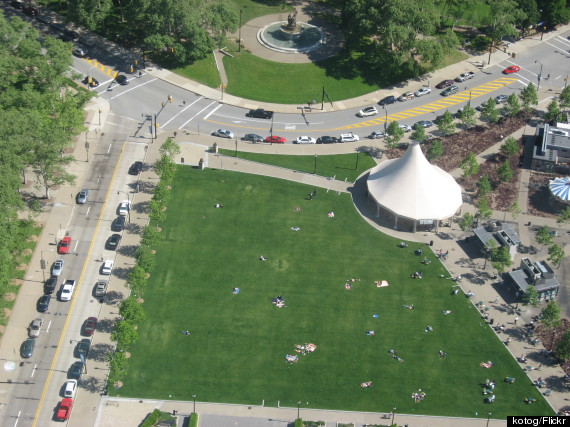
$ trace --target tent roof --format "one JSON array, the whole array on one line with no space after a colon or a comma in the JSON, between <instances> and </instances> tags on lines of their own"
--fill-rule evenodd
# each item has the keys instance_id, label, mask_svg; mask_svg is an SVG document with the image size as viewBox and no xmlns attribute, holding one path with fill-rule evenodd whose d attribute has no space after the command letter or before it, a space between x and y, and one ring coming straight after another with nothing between
<instances>
[{"instance_id":1,"label":"tent roof","mask_svg":"<svg viewBox=\"0 0 570 427\"><path fill-rule=\"evenodd\" d=\"M414 219L444 219L454 215L462 203L461 189L453 177L438 167L430 164L422 153L419 143L414 141L410 145L405 154L399 159L386 160L372 169L367 182L369 193L380 205L399 216Z\"/></svg>"}]
</instances>

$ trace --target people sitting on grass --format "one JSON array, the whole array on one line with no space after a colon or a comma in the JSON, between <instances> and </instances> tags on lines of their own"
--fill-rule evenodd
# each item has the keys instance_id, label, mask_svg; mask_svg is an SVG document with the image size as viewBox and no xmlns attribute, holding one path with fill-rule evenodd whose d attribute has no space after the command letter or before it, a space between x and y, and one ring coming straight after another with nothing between
<instances>
[{"instance_id":1,"label":"people sitting on grass","mask_svg":"<svg viewBox=\"0 0 570 427\"><path fill-rule=\"evenodd\" d=\"M422 273L421 271L418 271L414 272L411 276L411 278L416 279L422 279Z\"/></svg>"},{"instance_id":2,"label":"people sitting on grass","mask_svg":"<svg viewBox=\"0 0 570 427\"><path fill-rule=\"evenodd\" d=\"M494 394L489 396L485 399L486 404L487 403L489 403L489 404L494 402L495 400L495 396Z\"/></svg>"},{"instance_id":3,"label":"people sitting on grass","mask_svg":"<svg viewBox=\"0 0 570 427\"><path fill-rule=\"evenodd\" d=\"M507 383L513 383L517 380L513 377L506 377L504 381Z\"/></svg>"},{"instance_id":4,"label":"people sitting on grass","mask_svg":"<svg viewBox=\"0 0 570 427\"><path fill-rule=\"evenodd\" d=\"M530 404L534 403L535 401L536 400L532 397L525 398L525 403Z\"/></svg>"},{"instance_id":5,"label":"people sitting on grass","mask_svg":"<svg viewBox=\"0 0 570 427\"><path fill-rule=\"evenodd\" d=\"M285 301L282 296L277 296L276 298L272 298L272 304L279 308L285 307Z\"/></svg>"},{"instance_id":6,"label":"people sitting on grass","mask_svg":"<svg viewBox=\"0 0 570 427\"><path fill-rule=\"evenodd\" d=\"M335 217L335 215L333 211L328 212L328 217L333 218Z\"/></svg>"},{"instance_id":7,"label":"people sitting on grass","mask_svg":"<svg viewBox=\"0 0 570 427\"><path fill-rule=\"evenodd\" d=\"M412 393L412 398L414 399L415 403L419 403L420 401L425 399L426 395L427 394L420 389L416 392Z\"/></svg>"},{"instance_id":8,"label":"people sitting on grass","mask_svg":"<svg viewBox=\"0 0 570 427\"><path fill-rule=\"evenodd\" d=\"M440 350L439 353L439 357L442 358L446 358L447 353L442 350Z\"/></svg>"},{"instance_id":9,"label":"people sitting on grass","mask_svg":"<svg viewBox=\"0 0 570 427\"><path fill-rule=\"evenodd\" d=\"M240 293L240 288L238 287L234 287L233 290L233 294L236 295Z\"/></svg>"},{"instance_id":10,"label":"people sitting on grass","mask_svg":"<svg viewBox=\"0 0 570 427\"><path fill-rule=\"evenodd\" d=\"M415 254L417 255L421 255L423 252L424 251L420 248L418 248L417 250L416 248Z\"/></svg>"},{"instance_id":11,"label":"people sitting on grass","mask_svg":"<svg viewBox=\"0 0 570 427\"><path fill-rule=\"evenodd\" d=\"M428 260L430 259L426 257L424 258L423 258L421 262L424 264L431 264L431 260Z\"/></svg>"},{"instance_id":12,"label":"people sitting on grass","mask_svg":"<svg viewBox=\"0 0 570 427\"><path fill-rule=\"evenodd\" d=\"M446 316L450 314L451 314L451 310L443 310L443 315L447 315Z\"/></svg>"},{"instance_id":13,"label":"people sitting on grass","mask_svg":"<svg viewBox=\"0 0 570 427\"><path fill-rule=\"evenodd\" d=\"M224 206L222 204L216 203L215 206L217 208L223 208Z\"/></svg>"},{"instance_id":14,"label":"people sitting on grass","mask_svg":"<svg viewBox=\"0 0 570 427\"><path fill-rule=\"evenodd\" d=\"M186 336L190 335L191 333L188 331L181 331L182 334Z\"/></svg>"},{"instance_id":15,"label":"people sitting on grass","mask_svg":"<svg viewBox=\"0 0 570 427\"><path fill-rule=\"evenodd\" d=\"M367 381L369 382L365 382L361 383L361 387L364 388L368 388L372 387L372 381Z\"/></svg>"},{"instance_id":16,"label":"people sitting on grass","mask_svg":"<svg viewBox=\"0 0 570 427\"><path fill-rule=\"evenodd\" d=\"M431 332L433 331L433 327L431 326L427 326L425 330L423 331L427 332Z\"/></svg>"},{"instance_id":17,"label":"people sitting on grass","mask_svg":"<svg viewBox=\"0 0 570 427\"><path fill-rule=\"evenodd\" d=\"M259 260L263 261L267 261L267 258L265 256L261 255L259 258Z\"/></svg>"},{"instance_id":18,"label":"people sitting on grass","mask_svg":"<svg viewBox=\"0 0 570 427\"><path fill-rule=\"evenodd\" d=\"M381 280L383 281L376 281L374 282L377 288L378 287L384 287L389 286L389 283L385 280Z\"/></svg>"},{"instance_id":19,"label":"people sitting on grass","mask_svg":"<svg viewBox=\"0 0 570 427\"><path fill-rule=\"evenodd\" d=\"M494 363L495 362L490 361L486 361L488 362L481 362L480 365L482 367L489 369L493 367Z\"/></svg>"},{"instance_id":20,"label":"people sitting on grass","mask_svg":"<svg viewBox=\"0 0 570 427\"><path fill-rule=\"evenodd\" d=\"M291 227L291 230L294 231L299 231L300 229L300 227Z\"/></svg>"},{"instance_id":21,"label":"people sitting on grass","mask_svg":"<svg viewBox=\"0 0 570 427\"><path fill-rule=\"evenodd\" d=\"M407 245L406 243L402 241L399 243L399 247L404 248L408 247L408 243Z\"/></svg>"},{"instance_id":22,"label":"people sitting on grass","mask_svg":"<svg viewBox=\"0 0 570 427\"><path fill-rule=\"evenodd\" d=\"M375 331L373 330L368 330L366 333L367 336L373 336L375 335Z\"/></svg>"},{"instance_id":23,"label":"people sitting on grass","mask_svg":"<svg viewBox=\"0 0 570 427\"><path fill-rule=\"evenodd\" d=\"M412 305L404 305L402 306L406 309L410 309L410 310L414 309L414 304L410 304Z\"/></svg>"},{"instance_id":24,"label":"people sitting on grass","mask_svg":"<svg viewBox=\"0 0 570 427\"><path fill-rule=\"evenodd\" d=\"M291 355L287 354L286 357L286 362L289 363L297 363L298 361L298 356L294 355Z\"/></svg>"},{"instance_id":25,"label":"people sitting on grass","mask_svg":"<svg viewBox=\"0 0 570 427\"><path fill-rule=\"evenodd\" d=\"M352 289L352 284L348 283L345 284L345 289L349 290Z\"/></svg>"}]
</instances>

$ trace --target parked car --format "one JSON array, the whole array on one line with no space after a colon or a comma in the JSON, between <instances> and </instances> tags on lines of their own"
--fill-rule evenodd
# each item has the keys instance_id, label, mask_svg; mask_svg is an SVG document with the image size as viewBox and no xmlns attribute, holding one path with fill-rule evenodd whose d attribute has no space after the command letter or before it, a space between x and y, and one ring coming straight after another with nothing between
<instances>
[{"instance_id":1,"label":"parked car","mask_svg":"<svg viewBox=\"0 0 570 427\"><path fill-rule=\"evenodd\" d=\"M22 344L20 353L22 358L30 358L33 354L33 353L35 346L35 339L33 338L27 338Z\"/></svg>"},{"instance_id":2,"label":"parked car","mask_svg":"<svg viewBox=\"0 0 570 427\"><path fill-rule=\"evenodd\" d=\"M96 317L89 317L84 323L83 328L82 335L88 337L92 336L96 329L96 327L98 320Z\"/></svg>"},{"instance_id":3,"label":"parked car","mask_svg":"<svg viewBox=\"0 0 570 427\"><path fill-rule=\"evenodd\" d=\"M459 92L459 88L456 86L453 86L449 87L443 91L441 93L442 96L447 96L455 94Z\"/></svg>"},{"instance_id":4,"label":"parked car","mask_svg":"<svg viewBox=\"0 0 570 427\"><path fill-rule=\"evenodd\" d=\"M121 240L122 236L119 234L112 234L107 241L107 248L111 250L116 250Z\"/></svg>"},{"instance_id":5,"label":"parked car","mask_svg":"<svg viewBox=\"0 0 570 427\"><path fill-rule=\"evenodd\" d=\"M31 322L28 330L28 334L30 338L35 338L39 336L40 334L43 323L43 319L42 318L39 318L35 319Z\"/></svg>"},{"instance_id":6,"label":"parked car","mask_svg":"<svg viewBox=\"0 0 570 427\"><path fill-rule=\"evenodd\" d=\"M66 280L62 285L60 291L60 300L63 301L69 301L72 299L73 295L76 285L76 281L74 280Z\"/></svg>"},{"instance_id":7,"label":"parked car","mask_svg":"<svg viewBox=\"0 0 570 427\"><path fill-rule=\"evenodd\" d=\"M64 397L69 398L74 398L77 390L77 380L72 379L70 380L69 380L65 383L63 388L64 392L63 393Z\"/></svg>"},{"instance_id":8,"label":"parked car","mask_svg":"<svg viewBox=\"0 0 570 427\"><path fill-rule=\"evenodd\" d=\"M94 292L94 296L98 298L100 298L104 297L106 291L107 283L106 281L99 281L95 283Z\"/></svg>"},{"instance_id":9,"label":"parked car","mask_svg":"<svg viewBox=\"0 0 570 427\"><path fill-rule=\"evenodd\" d=\"M79 204L85 204L88 200L89 190L87 189L83 189L77 194L76 198L76 202Z\"/></svg>"},{"instance_id":10,"label":"parked car","mask_svg":"<svg viewBox=\"0 0 570 427\"><path fill-rule=\"evenodd\" d=\"M99 84L98 80L93 77L89 76L87 76L83 79L82 83L90 87L91 88L95 88L99 86Z\"/></svg>"},{"instance_id":11,"label":"parked car","mask_svg":"<svg viewBox=\"0 0 570 427\"><path fill-rule=\"evenodd\" d=\"M398 101L403 102L407 100L413 99L415 97L413 92L407 92L398 97Z\"/></svg>"},{"instance_id":12,"label":"parked car","mask_svg":"<svg viewBox=\"0 0 570 427\"><path fill-rule=\"evenodd\" d=\"M431 88L429 87L423 87L414 93L415 97L418 97L431 93Z\"/></svg>"},{"instance_id":13,"label":"parked car","mask_svg":"<svg viewBox=\"0 0 570 427\"><path fill-rule=\"evenodd\" d=\"M71 366L68 373L68 378L73 379L77 379L78 381L81 377L83 373L84 369L84 364L81 362L74 362Z\"/></svg>"},{"instance_id":14,"label":"parked car","mask_svg":"<svg viewBox=\"0 0 570 427\"><path fill-rule=\"evenodd\" d=\"M377 109L373 106L369 107L364 108L357 113L357 116L362 117L374 116L374 115L378 114L378 113Z\"/></svg>"},{"instance_id":15,"label":"parked car","mask_svg":"<svg viewBox=\"0 0 570 427\"><path fill-rule=\"evenodd\" d=\"M121 74L119 74L115 77L115 81L120 85L127 85L129 84L129 80L128 79L125 75Z\"/></svg>"},{"instance_id":16,"label":"parked car","mask_svg":"<svg viewBox=\"0 0 570 427\"><path fill-rule=\"evenodd\" d=\"M432 122L428 120L422 120L417 122L416 122L413 127L415 128L418 125L424 128L428 128L433 126L433 122Z\"/></svg>"},{"instance_id":17,"label":"parked car","mask_svg":"<svg viewBox=\"0 0 570 427\"><path fill-rule=\"evenodd\" d=\"M132 175L138 175L142 172L143 168L143 162L141 161L135 161L131 166L129 169L129 174Z\"/></svg>"},{"instance_id":18,"label":"parked car","mask_svg":"<svg viewBox=\"0 0 570 427\"><path fill-rule=\"evenodd\" d=\"M82 48L78 47L74 47L72 51L72 54L77 57L82 58L86 56L86 51Z\"/></svg>"},{"instance_id":19,"label":"parked car","mask_svg":"<svg viewBox=\"0 0 570 427\"><path fill-rule=\"evenodd\" d=\"M378 102L379 105L382 106L392 104L397 102L397 100L395 96L387 96Z\"/></svg>"},{"instance_id":20,"label":"parked car","mask_svg":"<svg viewBox=\"0 0 570 427\"><path fill-rule=\"evenodd\" d=\"M349 142L354 142L359 141L359 136L354 134L351 132L343 134L340 135L340 142L346 143Z\"/></svg>"},{"instance_id":21,"label":"parked car","mask_svg":"<svg viewBox=\"0 0 570 427\"><path fill-rule=\"evenodd\" d=\"M47 295L43 295L38 299L37 306L37 311L42 313L47 312L51 300L51 296L46 294Z\"/></svg>"},{"instance_id":22,"label":"parked car","mask_svg":"<svg viewBox=\"0 0 570 427\"><path fill-rule=\"evenodd\" d=\"M47 294L52 294L55 290L57 286L57 278L55 277L49 277L44 284L44 293Z\"/></svg>"},{"instance_id":23,"label":"parked car","mask_svg":"<svg viewBox=\"0 0 570 427\"><path fill-rule=\"evenodd\" d=\"M501 104L506 102L508 98L508 96L504 95L499 95L495 97L495 101L497 104Z\"/></svg>"},{"instance_id":24,"label":"parked car","mask_svg":"<svg viewBox=\"0 0 570 427\"><path fill-rule=\"evenodd\" d=\"M245 134L242 138L242 140L247 141L249 141L254 143L258 143L263 142L263 137L259 135L255 134L247 133L249 134Z\"/></svg>"},{"instance_id":25,"label":"parked car","mask_svg":"<svg viewBox=\"0 0 570 427\"><path fill-rule=\"evenodd\" d=\"M448 80L445 80L436 85L436 88L439 89L443 89L453 85L453 80L446 79Z\"/></svg>"},{"instance_id":26,"label":"parked car","mask_svg":"<svg viewBox=\"0 0 570 427\"><path fill-rule=\"evenodd\" d=\"M301 137L297 137L295 142L298 144L316 144L316 139L308 136L299 136Z\"/></svg>"},{"instance_id":27,"label":"parked car","mask_svg":"<svg viewBox=\"0 0 570 427\"><path fill-rule=\"evenodd\" d=\"M129 214L131 202L128 200L124 200L119 204L117 212L120 216L126 216Z\"/></svg>"},{"instance_id":28,"label":"parked car","mask_svg":"<svg viewBox=\"0 0 570 427\"><path fill-rule=\"evenodd\" d=\"M21 2L16 0L12 0L10 3L12 7L13 7L18 10L22 10L24 6L25 5Z\"/></svg>"},{"instance_id":29,"label":"parked car","mask_svg":"<svg viewBox=\"0 0 570 427\"><path fill-rule=\"evenodd\" d=\"M30 16L34 16L34 17L39 15L38 9L37 9L34 7L31 6L27 6L23 8L23 12L26 14Z\"/></svg>"},{"instance_id":30,"label":"parked car","mask_svg":"<svg viewBox=\"0 0 570 427\"><path fill-rule=\"evenodd\" d=\"M411 132L412 130L411 126L404 124L399 124L399 127L405 131L403 132Z\"/></svg>"},{"instance_id":31,"label":"parked car","mask_svg":"<svg viewBox=\"0 0 570 427\"><path fill-rule=\"evenodd\" d=\"M515 65L508 67L507 68L503 70L503 74L507 74L516 73L520 71L522 69L518 66Z\"/></svg>"},{"instance_id":32,"label":"parked car","mask_svg":"<svg viewBox=\"0 0 570 427\"><path fill-rule=\"evenodd\" d=\"M219 129L212 132L212 135L215 136L223 138L233 139L234 137L233 131L232 133L231 131L224 129Z\"/></svg>"},{"instance_id":33,"label":"parked car","mask_svg":"<svg viewBox=\"0 0 570 427\"><path fill-rule=\"evenodd\" d=\"M57 252L59 254L68 254L70 249L72 239L70 236L66 236L58 243Z\"/></svg>"},{"instance_id":34,"label":"parked car","mask_svg":"<svg viewBox=\"0 0 570 427\"><path fill-rule=\"evenodd\" d=\"M65 398L59 403L55 418L58 421L66 421L69 419L73 405L73 399L67 398Z\"/></svg>"},{"instance_id":35,"label":"parked car","mask_svg":"<svg viewBox=\"0 0 570 427\"><path fill-rule=\"evenodd\" d=\"M85 338L81 340L80 340L77 345L74 352L75 356L75 357L79 358L82 356L86 359L87 359L90 349L91 341L89 338Z\"/></svg>"},{"instance_id":36,"label":"parked car","mask_svg":"<svg viewBox=\"0 0 570 427\"><path fill-rule=\"evenodd\" d=\"M127 219L123 216L118 216L113 222L111 226L112 231L123 231L125 226L126 220Z\"/></svg>"},{"instance_id":37,"label":"parked car","mask_svg":"<svg viewBox=\"0 0 570 427\"><path fill-rule=\"evenodd\" d=\"M462 82L471 79L475 76L475 73L473 72L466 72L459 75L459 76L455 78L455 81L460 82Z\"/></svg>"},{"instance_id":38,"label":"parked car","mask_svg":"<svg viewBox=\"0 0 570 427\"><path fill-rule=\"evenodd\" d=\"M259 108L261 109L252 109L247 113L246 114L247 117L270 119L273 117L274 113L275 112L266 110Z\"/></svg>"},{"instance_id":39,"label":"parked car","mask_svg":"<svg viewBox=\"0 0 570 427\"><path fill-rule=\"evenodd\" d=\"M272 143L285 143L287 139L276 135L272 135L274 136L269 136L265 138L265 142Z\"/></svg>"},{"instance_id":40,"label":"parked car","mask_svg":"<svg viewBox=\"0 0 570 427\"><path fill-rule=\"evenodd\" d=\"M52 264L51 269L51 275L57 277L59 277L61 274L63 269L64 261L63 259L58 259Z\"/></svg>"},{"instance_id":41,"label":"parked car","mask_svg":"<svg viewBox=\"0 0 570 427\"><path fill-rule=\"evenodd\" d=\"M114 263L114 261L112 260L105 260L102 266L101 267L101 274L106 275L111 275Z\"/></svg>"},{"instance_id":42,"label":"parked car","mask_svg":"<svg viewBox=\"0 0 570 427\"><path fill-rule=\"evenodd\" d=\"M338 142L338 139L336 137L328 136L321 136L323 137L319 137L316 142L318 144L327 144L334 143Z\"/></svg>"},{"instance_id":43,"label":"parked car","mask_svg":"<svg viewBox=\"0 0 570 427\"><path fill-rule=\"evenodd\" d=\"M367 137L370 139L379 139L385 137L385 133L382 131L374 131Z\"/></svg>"},{"instance_id":44,"label":"parked car","mask_svg":"<svg viewBox=\"0 0 570 427\"><path fill-rule=\"evenodd\" d=\"M62 41L67 42L73 42L78 40L80 36L79 35L76 31L72 30L65 29L60 35L59 37Z\"/></svg>"}]
</instances>

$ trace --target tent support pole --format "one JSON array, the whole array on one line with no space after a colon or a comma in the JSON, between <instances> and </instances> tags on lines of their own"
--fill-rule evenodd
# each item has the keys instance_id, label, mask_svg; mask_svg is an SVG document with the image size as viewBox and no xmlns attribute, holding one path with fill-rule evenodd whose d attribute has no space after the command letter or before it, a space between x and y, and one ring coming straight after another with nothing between
<instances>
[{"instance_id":1,"label":"tent support pole","mask_svg":"<svg viewBox=\"0 0 570 427\"><path fill-rule=\"evenodd\" d=\"M377 218L380 217L380 206L381 205L377 204L376 215Z\"/></svg>"},{"instance_id":2,"label":"tent support pole","mask_svg":"<svg viewBox=\"0 0 570 427\"><path fill-rule=\"evenodd\" d=\"M413 232L416 233L417 220L415 219L414 218Z\"/></svg>"}]
</instances>

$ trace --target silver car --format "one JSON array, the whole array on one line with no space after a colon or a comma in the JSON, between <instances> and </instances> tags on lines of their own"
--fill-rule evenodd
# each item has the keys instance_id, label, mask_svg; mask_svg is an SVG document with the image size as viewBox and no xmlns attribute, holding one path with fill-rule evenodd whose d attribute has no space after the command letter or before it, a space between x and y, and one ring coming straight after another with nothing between
<instances>
[{"instance_id":1,"label":"silver car","mask_svg":"<svg viewBox=\"0 0 570 427\"><path fill-rule=\"evenodd\" d=\"M77 195L76 200L78 204L84 204L86 203L88 199L89 191L88 189L82 189Z\"/></svg>"},{"instance_id":2,"label":"silver car","mask_svg":"<svg viewBox=\"0 0 570 427\"><path fill-rule=\"evenodd\" d=\"M431 88L429 87L423 87L414 93L415 97L418 97L431 93Z\"/></svg>"},{"instance_id":3,"label":"silver car","mask_svg":"<svg viewBox=\"0 0 570 427\"><path fill-rule=\"evenodd\" d=\"M106 292L107 282L105 281L98 281L95 286L94 291L94 293L95 297L99 298L104 297Z\"/></svg>"},{"instance_id":4,"label":"silver car","mask_svg":"<svg viewBox=\"0 0 570 427\"><path fill-rule=\"evenodd\" d=\"M32 321L29 327L29 334L28 332L29 337L34 338L38 337L40 334L41 329L43 324L43 319L39 318L37 318Z\"/></svg>"},{"instance_id":5,"label":"silver car","mask_svg":"<svg viewBox=\"0 0 570 427\"><path fill-rule=\"evenodd\" d=\"M51 274L52 276L59 277L61 274L63 269L64 261L63 259L57 259L52 265L51 270Z\"/></svg>"},{"instance_id":6,"label":"silver car","mask_svg":"<svg viewBox=\"0 0 570 427\"><path fill-rule=\"evenodd\" d=\"M212 132L212 135L224 138L233 139L234 137L234 135L231 131L223 129L219 129L217 130Z\"/></svg>"}]
</instances>

